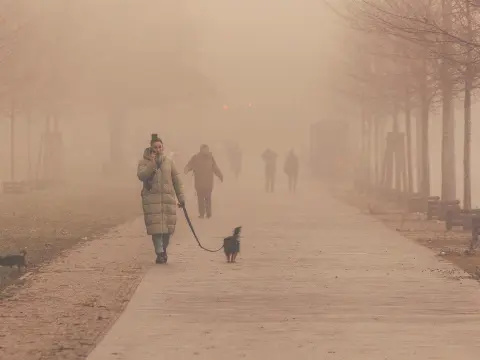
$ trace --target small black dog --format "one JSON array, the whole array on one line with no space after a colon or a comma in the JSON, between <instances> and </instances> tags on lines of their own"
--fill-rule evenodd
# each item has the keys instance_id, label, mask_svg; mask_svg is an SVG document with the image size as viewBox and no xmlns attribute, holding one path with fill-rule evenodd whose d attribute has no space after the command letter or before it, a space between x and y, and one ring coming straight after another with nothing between
<instances>
[{"instance_id":1,"label":"small black dog","mask_svg":"<svg viewBox=\"0 0 480 360\"><path fill-rule=\"evenodd\" d=\"M234 230L233 235L226 238L224 238L224 250L227 260L228 263L235 263L236 258L238 254L240 251L240 237L241 227L236 227Z\"/></svg>"},{"instance_id":2,"label":"small black dog","mask_svg":"<svg viewBox=\"0 0 480 360\"><path fill-rule=\"evenodd\" d=\"M0 266L7 266L11 268L14 266L18 266L18 271L20 271L22 267L26 268L27 267L26 256L26 250L23 250L19 252L22 255L9 255L2 257L0 255Z\"/></svg>"}]
</instances>

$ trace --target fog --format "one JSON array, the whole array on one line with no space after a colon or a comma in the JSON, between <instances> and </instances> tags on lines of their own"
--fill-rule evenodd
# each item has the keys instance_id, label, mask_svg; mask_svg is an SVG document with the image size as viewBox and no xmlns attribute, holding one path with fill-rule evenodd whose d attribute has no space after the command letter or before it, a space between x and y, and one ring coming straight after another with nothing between
<instances>
[{"instance_id":1,"label":"fog","mask_svg":"<svg viewBox=\"0 0 480 360\"><path fill-rule=\"evenodd\" d=\"M152 132L159 133L167 147L185 156L195 152L201 143L208 143L215 152L221 152L226 141L238 141L247 153L257 158L263 149L270 146L282 155L292 147L305 156L308 150L308 128L311 123L323 119L346 119L353 123L358 115L347 96L337 91L339 62L353 55L344 53L343 43L348 40L345 24L320 1L252 0L164 1L142 0L86 0L80 1L46 0L32 3L25 0L3 1L1 72L2 81L0 131L0 179L10 179L10 125L11 109L15 111L15 178L22 181L28 177L28 151L30 151L31 173L36 171L38 154L46 119L57 122L63 137L65 156L68 160L69 174L83 178L98 172L110 156L110 123L121 123L123 136L114 140L130 167L137 161ZM432 137L432 183L434 190L439 187L439 167L435 155L439 148L438 119L433 119ZM461 138L457 142L457 168L461 171ZM456 183L461 192L461 176ZM27 131L28 118L32 127Z\"/></svg>"},{"instance_id":2,"label":"fog","mask_svg":"<svg viewBox=\"0 0 480 360\"><path fill-rule=\"evenodd\" d=\"M16 2L4 1L5 14L14 14L14 19L22 24L18 42L6 42L13 50L12 61L18 60L15 70L16 80L10 78L9 85L15 83L18 91L7 90L2 102L6 112L1 123L2 149L2 179L9 175L9 109L14 100L17 114L16 121L17 161L24 162L25 120L27 112L32 119L31 138L32 152L38 152L40 133L45 127L45 117L56 118L63 135L66 153L79 166L95 167L108 158L109 138L108 125L112 118L121 117L125 119L126 137L122 142L131 158L138 157L140 144L147 144L150 132L157 132L172 146L185 148L189 154L205 142L216 148L231 139L248 144L254 153L269 145L284 151L291 147L305 147L309 123L325 115L326 94L322 82L328 69L328 52L335 47L335 37L329 29L331 16L317 1L182 1L123 0L77 1L46 0L36 4L21 0ZM23 178L25 165L18 164L16 176Z\"/></svg>"},{"instance_id":3,"label":"fog","mask_svg":"<svg viewBox=\"0 0 480 360\"><path fill-rule=\"evenodd\" d=\"M478 292L472 280L480 279L479 242L475 232L446 231L440 221L423 221L419 213L428 201L411 201L407 214L402 209L414 191L463 200L463 95L457 71L455 86L437 86L453 70L416 44L415 65L410 64L408 40L398 46L407 60L402 63L389 34L356 30L326 4L357 4L362 12L370 1L368 20L380 17L376 5L413 11L429 2L438 13L439 0L157 0L0 0L0 360L134 358L169 358L226 359L275 357L324 358L367 358L366 354L415 352L409 359L440 358L440 353L468 359L475 344L466 335L478 309ZM455 89L455 113L456 183L441 193L442 101ZM413 167L412 175L431 179L413 187L406 174L404 143L409 108L412 112L413 165L428 151L418 151L417 121L429 125L430 167ZM480 206L479 134L480 106L472 108L472 206ZM476 37L476 87L479 83L480 37ZM424 331L429 321L435 325L434 339ZM294 329L294 339L276 346L273 340L282 341ZM205 153L191 157L206 143L213 154ZM440 218L446 206L431 207ZM151 141L152 134L158 134L163 143ZM368 326L358 334L360 321ZM425 27L426 18L414 22ZM239 250L239 264L232 263ZM161 156L163 150L173 161Z\"/></svg>"}]
</instances>

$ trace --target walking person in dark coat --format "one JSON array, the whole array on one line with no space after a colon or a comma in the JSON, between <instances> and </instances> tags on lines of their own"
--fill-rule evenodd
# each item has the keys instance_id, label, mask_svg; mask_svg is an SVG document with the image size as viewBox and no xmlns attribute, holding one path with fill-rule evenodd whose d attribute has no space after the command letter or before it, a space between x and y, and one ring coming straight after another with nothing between
<instances>
[{"instance_id":1,"label":"walking person in dark coat","mask_svg":"<svg viewBox=\"0 0 480 360\"><path fill-rule=\"evenodd\" d=\"M194 180L198 201L199 217L204 219L205 215L209 218L212 216L212 199L211 199L214 183L214 175L218 177L223 183L223 175L216 163L214 158L207 145L202 145L200 148L200 152L193 156L185 167L185 174L186 174L193 170L194 176Z\"/></svg>"},{"instance_id":2,"label":"walking person in dark coat","mask_svg":"<svg viewBox=\"0 0 480 360\"><path fill-rule=\"evenodd\" d=\"M293 148L287 155L284 166L284 171L288 177L288 187L290 192L295 192L298 178L299 168L299 161L298 156L294 153Z\"/></svg>"},{"instance_id":3,"label":"walking person in dark coat","mask_svg":"<svg viewBox=\"0 0 480 360\"><path fill-rule=\"evenodd\" d=\"M262 155L262 159L264 160L265 164L265 170L266 182L265 186L266 188L266 192L274 192L275 179L276 171L276 163L278 155L270 149L268 148Z\"/></svg>"}]
</instances>

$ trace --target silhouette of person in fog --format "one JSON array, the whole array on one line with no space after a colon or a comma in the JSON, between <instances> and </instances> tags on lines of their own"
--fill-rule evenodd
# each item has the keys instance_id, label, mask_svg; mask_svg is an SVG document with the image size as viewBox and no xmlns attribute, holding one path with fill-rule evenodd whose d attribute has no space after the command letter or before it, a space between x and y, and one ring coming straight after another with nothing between
<instances>
[{"instance_id":1,"label":"silhouette of person in fog","mask_svg":"<svg viewBox=\"0 0 480 360\"><path fill-rule=\"evenodd\" d=\"M297 183L299 168L299 161L298 157L294 152L292 148L289 153L287 155L284 166L284 171L288 178L288 187L290 192L295 192Z\"/></svg>"},{"instance_id":2,"label":"silhouette of person in fog","mask_svg":"<svg viewBox=\"0 0 480 360\"><path fill-rule=\"evenodd\" d=\"M214 184L214 174L223 182L223 177L222 173L217 165L212 153L210 151L208 146L204 144L200 148L200 152L193 156L185 167L185 174L193 170L195 186L198 200L199 217L204 219L205 213L208 219L212 216L212 202L211 198Z\"/></svg>"},{"instance_id":3,"label":"silhouette of person in fog","mask_svg":"<svg viewBox=\"0 0 480 360\"><path fill-rule=\"evenodd\" d=\"M275 181L276 167L276 163L278 155L275 152L268 148L262 155L262 159L264 160L265 166L265 171L266 181L265 186L266 192L274 192Z\"/></svg>"},{"instance_id":4,"label":"silhouette of person in fog","mask_svg":"<svg viewBox=\"0 0 480 360\"><path fill-rule=\"evenodd\" d=\"M238 179L239 176L241 172L242 166L242 151L239 145L236 143L228 148L228 156L231 168L233 172L236 179Z\"/></svg>"}]
</instances>

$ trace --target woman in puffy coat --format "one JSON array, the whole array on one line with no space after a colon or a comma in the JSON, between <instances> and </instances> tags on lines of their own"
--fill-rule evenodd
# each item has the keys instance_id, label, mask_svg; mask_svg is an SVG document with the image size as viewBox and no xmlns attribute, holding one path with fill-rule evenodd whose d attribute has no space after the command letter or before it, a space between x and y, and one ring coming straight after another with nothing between
<instances>
[{"instance_id":1,"label":"woman in puffy coat","mask_svg":"<svg viewBox=\"0 0 480 360\"><path fill-rule=\"evenodd\" d=\"M176 168L174 161L163 153L164 148L162 140L156 134L152 134L151 146L144 151L143 159L139 160L137 174L139 180L143 182L143 187L141 192L144 217L147 233L151 235L157 257L156 264L166 264L168 259L167 250L170 238L175 231L177 207L183 207L185 203L183 188L180 178L179 173Z\"/></svg>"}]
</instances>

